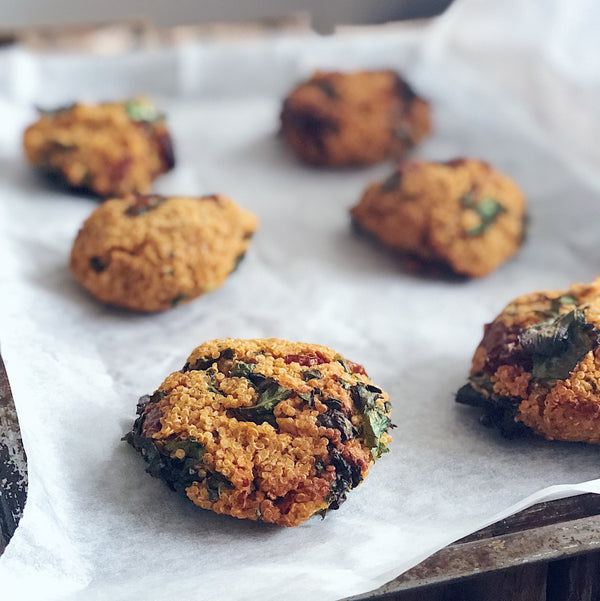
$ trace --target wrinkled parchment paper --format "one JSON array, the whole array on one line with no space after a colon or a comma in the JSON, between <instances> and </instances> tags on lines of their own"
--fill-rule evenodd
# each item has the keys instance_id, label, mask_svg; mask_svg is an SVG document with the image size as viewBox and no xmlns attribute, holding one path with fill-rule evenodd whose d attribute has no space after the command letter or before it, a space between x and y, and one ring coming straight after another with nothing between
<instances>
[{"instance_id":1,"label":"wrinkled parchment paper","mask_svg":"<svg viewBox=\"0 0 600 601\"><path fill-rule=\"evenodd\" d=\"M592 2L503 2L464 0L435 22L382 33L343 34L332 38L278 38L237 45L198 45L122 57L36 56L15 48L0 52L0 345L12 386L29 463L29 497L20 526L0 561L2 595L19 600L61 599L330 600L374 589L455 539L537 501L600 489L600 449L577 444L506 440L479 425L477 413L454 403L453 394L465 379L484 325L515 296L536 289L553 289L600 276L599 90L599 12ZM327 344L362 365L394 401L392 448L340 510L291 530L246 522L200 510L145 473L143 459L119 439L133 422L137 397L155 389L169 372L180 369L191 349L207 339L226 337L282 337ZM161 315L137 315L102 307L77 286L66 267L72 240L97 202L49 188L23 162L21 130L34 119L33 105L51 106L81 98L96 100L118 98L148 92L167 110L179 160L176 170L158 181L158 192L197 195L222 191L258 215L261 225L244 263L220 290ZM413 156L441 160L462 156L484 157L523 186L530 203L531 233L520 255L488 278L469 282L438 281L407 274L393 257L351 232L348 212L368 182L389 172L389 164L361 170L319 171L298 164L276 136L281 95L296 81L316 68L383 67L399 68L434 107L435 132Z\"/></svg>"}]
</instances>

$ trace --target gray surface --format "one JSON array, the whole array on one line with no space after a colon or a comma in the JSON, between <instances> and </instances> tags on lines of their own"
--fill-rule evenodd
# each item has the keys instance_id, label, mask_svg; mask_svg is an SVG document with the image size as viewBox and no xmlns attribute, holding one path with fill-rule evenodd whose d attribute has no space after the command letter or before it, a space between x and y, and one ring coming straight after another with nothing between
<instances>
[{"instance_id":1,"label":"gray surface","mask_svg":"<svg viewBox=\"0 0 600 601\"><path fill-rule=\"evenodd\" d=\"M326 32L336 24L357 23L361 24L378 23L395 20L425 17L440 13L452 0L326 0L304 0L300 2L293 0L246 0L242 2L231 0L206 0L199 2L192 0L173 0L166 2L159 0L111 0L103 2L68 0L58 0L51 2L44 0L1 0L0 5L0 28L22 27L66 23L95 23L133 17L151 17L164 26L221 21L248 21L280 17L299 11L306 11L311 13L315 29Z\"/></svg>"},{"instance_id":2,"label":"gray surface","mask_svg":"<svg viewBox=\"0 0 600 601\"><path fill-rule=\"evenodd\" d=\"M20 435L18 420L4 366L0 356L0 555L12 536L21 518L27 495L27 463Z\"/></svg>"}]
</instances>

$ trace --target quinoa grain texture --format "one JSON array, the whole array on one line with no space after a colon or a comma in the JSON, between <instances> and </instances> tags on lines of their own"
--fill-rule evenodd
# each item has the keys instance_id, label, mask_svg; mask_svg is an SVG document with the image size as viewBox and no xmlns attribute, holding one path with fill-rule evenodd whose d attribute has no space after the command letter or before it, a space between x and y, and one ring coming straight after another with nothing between
<instances>
[{"instance_id":1,"label":"quinoa grain texture","mask_svg":"<svg viewBox=\"0 0 600 601\"><path fill-rule=\"evenodd\" d=\"M193 351L182 370L171 374L152 396L141 397L134 429L125 438L147 459L149 473L165 480L170 487L183 494L200 507L239 518L268 522L284 526L297 526L314 514L337 508L345 500L347 492L362 482L375 461L388 450L391 406L388 395L372 384L363 368L323 346L272 339L241 340L227 339L206 342Z\"/></svg>"}]
</instances>

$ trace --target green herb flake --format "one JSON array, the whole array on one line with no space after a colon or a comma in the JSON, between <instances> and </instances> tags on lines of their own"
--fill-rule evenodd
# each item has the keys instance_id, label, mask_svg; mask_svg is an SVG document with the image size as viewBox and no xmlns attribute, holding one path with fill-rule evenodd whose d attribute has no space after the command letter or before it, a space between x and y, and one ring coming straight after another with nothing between
<instances>
[{"instance_id":1,"label":"green herb flake","mask_svg":"<svg viewBox=\"0 0 600 601\"><path fill-rule=\"evenodd\" d=\"M158 112L154 106L148 102L140 99L137 100L129 100L124 106L126 112L130 119L135 122L145 122L152 123L165 118L164 115Z\"/></svg>"},{"instance_id":2,"label":"green herb flake","mask_svg":"<svg viewBox=\"0 0 600 601\"><path fill-rule=\"evenodd\" d=\"M494 222L497 216L507 211L498 201L491 197L487 197L478 202L475 199L474 194L471 190L461 198L461 204L467 209L474 210L478 215L481 222L478 226L468 229L466 233L468 237L474 237L482 235Z\"/></svg>"},{"instance_id":3,"label":"green herb flake","mask_svg":"<svg viewBox=\"0 0 600 601\"><path fill-rule=\"evenodd\" d=\"M316 369L306 369L308 370L303 370L301 373L302 378L306 381L308 381L314 379L320 379L322 378L322 374L320 370Z\"/></svg>"}]
</instances>

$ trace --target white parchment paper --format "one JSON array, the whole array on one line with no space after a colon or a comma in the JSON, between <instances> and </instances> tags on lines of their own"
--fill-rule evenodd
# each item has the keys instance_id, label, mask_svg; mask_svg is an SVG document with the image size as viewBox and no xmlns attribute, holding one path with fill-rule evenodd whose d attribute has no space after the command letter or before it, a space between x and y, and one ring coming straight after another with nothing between
<instances>
[{"instance_id":1,"label":"white parchment paper","mask_svg":"<svg viewBox=\"0 0 600 601\"><path fill-rule=\"evenodd\" d=\"M533 502L587 491L600 492L599 449L585 445L531 441L507 441L479 425L476 413L453 402L453 394L464 381L483 328L514 296L536 289L559 288L600 275L599 88L598 9L590 2L495 2L462 0L437 22L400 32L349 34L328 38L276 38L244 45L201 45L123 57L35 56L17 48L0 52L0 341L15 399L29 462L29 497L21 523L0 562L0 582L7 599L61 599L332 600L374 589L451 541ZM284 337L329 345L362 365L394 401L393 447L340 510L291 530L246 522L200 510L145 473L143 460L119 439L133 422L137 397L155 389L169 372L180 369L191 349L207 339L226 337ZM35 116L33 104L51 105L80 98L121 98L139 92L151 93L167 109L179 160L176 170L156 183L158 192L196 195L222 191L258 215L261 225L244 263L220 290L162 315L135 315L102 307L77 286L67 268L69 249L80 225L97 204L92 200L50 189L27 168L21 153L21 131ZM434 160L473 155L488 160L523 186L530 203L531 233L519 256L486 279L462 283L420 278L406 273L390 255L351 233L348 212L370 180L386 175L390 165L351 171L319 171L298 164L276 136L281 94L314 68L383 67L399 68L434 107L435 133L413 155Z\"/></svg>"}]
</instances>

